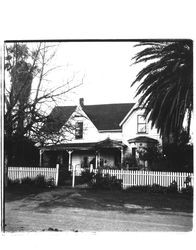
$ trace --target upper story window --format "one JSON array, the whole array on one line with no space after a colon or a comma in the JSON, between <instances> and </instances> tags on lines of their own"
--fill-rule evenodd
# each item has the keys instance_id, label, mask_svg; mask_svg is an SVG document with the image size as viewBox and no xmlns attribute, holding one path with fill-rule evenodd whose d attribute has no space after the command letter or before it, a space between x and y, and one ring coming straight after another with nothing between
<instances>
[{"instance_id":1,"label":"upper story window","mask_svg":"<svg viewBox=\"0 0 196 250\"><path fill-rule=\"evenodd\" d=\"M138 115L137 118L137 133L147 133L147 126L146 121L143 115Z\"/></svg>"},{"instance_id":2,"label":"upper story window","mask_svg":"<svg viewBox=\"0 0 196 250\"><path fill-rule=\"evenodd\" d=\"M75 139L82 139L83 137L83 122L78 122L76 123L75 134Z\"/></svg>"}]
</instances>

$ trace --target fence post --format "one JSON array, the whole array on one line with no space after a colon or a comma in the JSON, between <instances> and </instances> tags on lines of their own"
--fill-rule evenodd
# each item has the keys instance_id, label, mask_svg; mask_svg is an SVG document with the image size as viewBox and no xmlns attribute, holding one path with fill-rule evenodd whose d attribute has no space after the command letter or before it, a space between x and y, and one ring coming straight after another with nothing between
<instances>
[{"instance_id":1,"label":"fence post","mask_svg":"<svg viewBox=\"0 0 196 250\"><path fill-rule=\"evenodd\" d=\"M55 185L58 186L59 170L59 164L56 164L56 174Z\"/></svg>"}]
</instances>

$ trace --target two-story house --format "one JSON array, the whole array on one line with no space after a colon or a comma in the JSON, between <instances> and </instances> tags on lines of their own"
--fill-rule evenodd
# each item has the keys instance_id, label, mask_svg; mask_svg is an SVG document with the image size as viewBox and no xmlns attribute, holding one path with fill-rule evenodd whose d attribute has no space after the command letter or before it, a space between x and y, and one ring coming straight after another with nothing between
<instances>
[{"instance_id":1,"label":"two-story house","mask_svg":"<svg viewBox=\"0 0 196 250\"><path fill-rule=\"evenodd\" d=\"M40 160L40 164L53 166L57 163L70 170L73 165L78 171L91 165L93 168L108 167L121 167L125 157L130 156L137 158L137 149L154 144L161 143L161 139L155 128L152 129L150 125L144 118L142 109L132 112L135 103L102 104L100 105L85 105L83 98L80 98L79 106L67 106L55 107L52 111L49 117L49 122L46 126L50 127L51 131L58 131L66 139L65 143L52 144L41 148Z\"/></svg>"}]
</instances>

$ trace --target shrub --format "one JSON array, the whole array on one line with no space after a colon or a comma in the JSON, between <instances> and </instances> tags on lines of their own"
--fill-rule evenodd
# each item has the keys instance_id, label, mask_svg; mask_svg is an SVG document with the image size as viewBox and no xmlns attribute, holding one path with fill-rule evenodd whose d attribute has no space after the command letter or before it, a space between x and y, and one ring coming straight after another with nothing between
<instances>
[{"instance_id":1,"label":"shrub","mask_svg":"<svg viewBox=\"0 0 196 250\"><path fill-rule=\"evenodd\" d=\"M51 178L47 180L46 180L44 176L40 175L38 175L38 176L32 179L28 177L22 178L21 181L18 179L14 180L8 179L8 186L17 186L24 187L22 186L29 187L42 187L40 188L47 187L53 187L55 186L54 179L55 178Z\"/></svg>"},{"instance_id":2,"label":"shrub","mask_svg":"<svg viewBox=\"0 0 196 250\"><path fill-rule=\"evenodd\" d=\"M90 170L86 170L82 172L81 175L81 182L84 183L88 183L88 184L92 183L93 179L94 179L95 175L94 173L89 171Z\"/></svg>"},{"instance_id":3,"label":"shrub","mask_svg":"<svg viewBox=\"0 0 196 250\"><path fill-rule=\"evenodd\" d=\"M176 193L178 192L177 185L176 181L173 181L170 185L169 187L159 186L161 185L156 184L144 186L133 186L126 189L125 191L130 192L128 191L133 192L140 192L157 193L164 193L162 194L169 193Z\"/></svg>"},{"instance_id":4,"label":"shrub","mask_svg":"<svg viewBox=\"0 0 196 250\"><path fill-rule=\"evenodd\" d=\"M182 188L181 191L183 194L193 195L193 187L191 186L187 186L186 188Z\"/></svg>"},{"instance_id":5,"label":"shrub","mask_svg":"<svg viewBox=\"0 0 196 250\"><path fill-rule=\"evenodd\" d=\"M151 186L132 186L127 188L126 187L125 192L148 192L148 191L150 187Z\"/></svg>"},{"instance_id":6,"label":"shrub","mask_svg":"<svg viewBox=\"0 0 196 250\"><path fill-rule=\"evenodd\" d=\"M26 178L22 178L21 183L21 184L26 185L32 185L33 184L33 180L31 178L27 177Z\"/></svg>"},{"instance_id":7,"label":"shrub","mask_svg":"<svg viewBox=\"0 0 196 250\"><path fill-rule=\"evenodd\" d=\"M122 186L121 183L122 185L122 180L117 180L116 177L112 176L109 176L108 174L104 176L102 176L102 173L97 173L93 179L91 183L91 187L95 189L111 190L115 189L116 191L116 189L120 190Z\"/></svg>"},{"instance_id":8,"label":"shrub","mask_svg":"<svg viewBox=\"0 0 196 250\"><path fill-rule=\"evenodd\" d=\"M184 182L186 186L186 187L190 186L191 182L191 177L189 176L187 176L185 182Z\"/></svg>"},{"instance_id":9,"label":"shrub","mask_svg":"<svg viewBox=\"0 0 196 250\"><path fill-rule=\"evenodd\" d=\"M156 193L165 193L167 192L167 188L159 185L157 184L152 184L154 185L138 186L133 186L126 189L125 191L130 192L128 191L133 192L141 192Z\"/></svg>"},{"instance_id":10,"label":"shrub","mask_svg":"<svg viewBox=\"0 0 196 250\"><path fill-rule=\"evenodd\" d=\"M177 193L178 191L177 183L174 179L174 182L173 180L169 187L167 187L167 192L170 193Z\"/></svg>"},{"instance_id":11,"label":"shrub","mask_svg":"<svg viewBox=\"0 0 196 250\"><path fill-rule=\"evenodd\" d=\"M193 172L193 145L185 144L187 145L182 144L178 144L172 143L174 144L170 144L164 145L163 151L164 149L164 153L168 162L168 170L171 171L178 171Z\"/></svg>"},{"instance_id":12,"label":"shrub","mask_svg":"<svg viewBox=\"0 0 196 250\"><path fill-rule=\"evenodd\" d=\"M54 179L55 178L51 178L46 181L46 186L49 187L54 187L55 186Z\"/></svg>"},{"instance_id":13,"label":"shrub","mask_svg":"<svg viewBox=\"0 0 196 250\"><path fill-rule=\"evenodd\" d=\"M18 179L12 180L8 178L8 186L15 186L20 185L20 180Z\"/></svg>"},{"instance_id":14,"label":"shrub","mask_svg":"<svg viewBox=\"0 0 196 250\"><path fill-rule=\"evenodd\" d=\"M33 181L36 186L41 187L45 187L46 185L46 181L44 176L42 175L38 175Z\"/></svg>"},{"instance_id":15,"label":"shrub","mask_svg":"<svg viewBox=\"0 0 196 250\"><path fill-rule=\"evenodd\" d=\"M137 162L135 158L136 157L134 157L131 155L126 155L128 156L124 157L122 167L124 170L131 170L138 169Z\"/></svg>"},{"instance_id":16,"label":"shrub","mask_svg":"<svg viewBox=\"0 0 196 250\"><path fill-rule=\"evenodd\" d=\"M158 193L166 193L167 191L167 187L164 187L157 184L154 184L149 188L149 192Z\"/></svg>"}]
</instances>

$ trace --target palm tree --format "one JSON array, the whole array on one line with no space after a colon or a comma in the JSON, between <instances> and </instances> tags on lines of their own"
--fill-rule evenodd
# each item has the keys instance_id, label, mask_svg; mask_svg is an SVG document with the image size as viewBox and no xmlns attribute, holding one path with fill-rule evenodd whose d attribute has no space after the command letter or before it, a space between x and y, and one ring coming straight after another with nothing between
<instances>
[{"instance_id":1,"label":"palm tree","mask_svg":"<svg viewBox=\"0 0 196 250\"><path fill-rule=\"evenodd\" d=\"M138 52L134 58L134 63L142 63L149 62L147 66L140 71L132 85L139 81L139 86L136 92L136 96L140 96L138 103L138 107L145 108L145 117L148 117L148 120L152 121L152 126L156 126L162 136L166 136L167 138L172 134L174 140L178 137L183 128L185 117L187 120L186 130L189 136L190 132L190 125L193 108L193 45L191 40L177 40L179 41L161 42L141 42L135 46L143 46L144 47L142 51Z\"/></svg>"}]
</instances>

